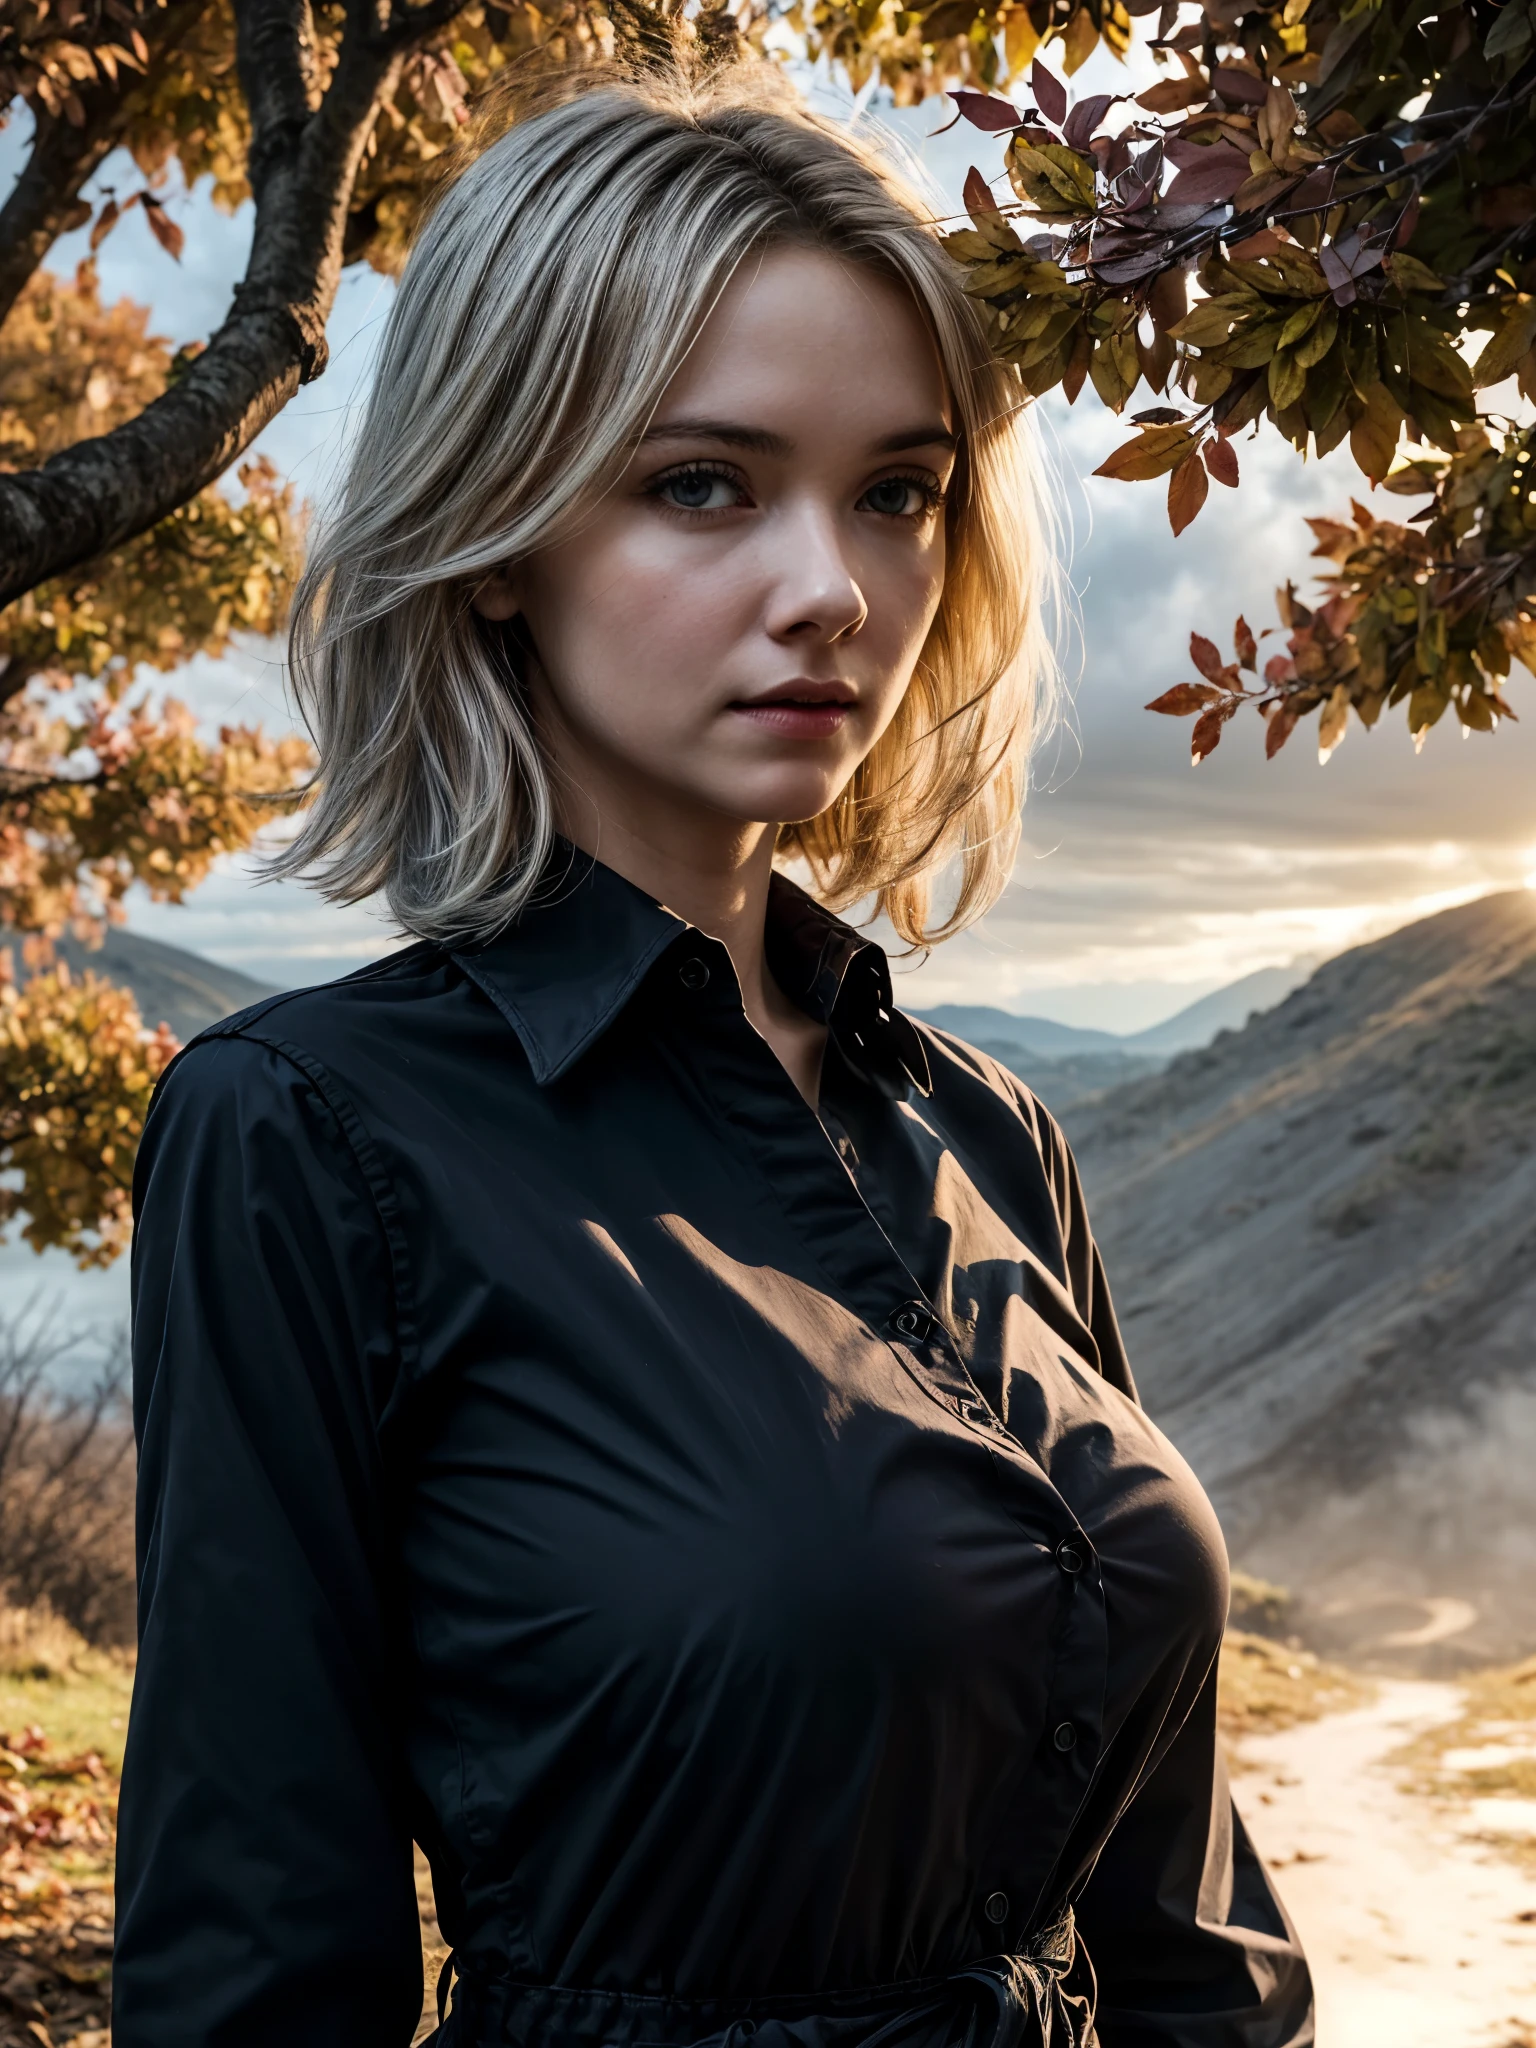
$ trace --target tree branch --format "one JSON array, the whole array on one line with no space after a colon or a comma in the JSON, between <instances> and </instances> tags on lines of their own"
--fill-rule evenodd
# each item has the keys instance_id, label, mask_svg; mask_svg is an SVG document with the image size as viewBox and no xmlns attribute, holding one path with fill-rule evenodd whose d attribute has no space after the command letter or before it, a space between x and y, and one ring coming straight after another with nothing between
<instances>
[{"instance_id":1,"label":"tree branch","mask_svg":"<svg viewBox=\"0 0 1536 2048\"><path fill-rule=\"evenodd\" d=\"M325 325L339 281L346 215L360 162L383 95L393 88L405 51L372 47L350 21L335 71L318 107L301 113L300 93L309 94L304 46L309 10L297 0L236 0L240 74L252 115L257 217L250 258L228 316L204 352L137 419L62 451L37 470L0 476L0 606L47 578L115 547L157 523L223 472L303 383L320 374L326 363Z\"/></svg>"},{"instance_id":2,"label":"tree branch","mask_svg":"<svg viewBox=\"0 0 1536 2048\"><path fill-rule=\"evenodd\" d=\"M59 235L69 229L82 189L121 137L136 112L155 89L169 59L211 0L173 0L173 4L143 15L151 53L146 75L132 82L111 83L104 78L76 89L85 120L79 124L34 107L36 125L28 160L0 211L0 323L6 316Z\"/></svg>"}]
</instances>

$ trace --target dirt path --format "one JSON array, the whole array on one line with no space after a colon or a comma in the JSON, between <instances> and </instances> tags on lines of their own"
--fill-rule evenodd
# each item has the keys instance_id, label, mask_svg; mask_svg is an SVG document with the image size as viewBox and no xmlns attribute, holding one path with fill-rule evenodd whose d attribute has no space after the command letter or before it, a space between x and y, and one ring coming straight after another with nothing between
<instances>
[{"instance_id":1,"label":"dirt path","mask_svg":"<svg viewBox=\"0 0 1536 2048\"><path fill-rule=\"evenodd\" d=\"M1447 1684L1386 1679L1371 1705L1242 1743L1237 1799L1302 1934L1318 1985L1318 2048L1536 2048L1536 1877L1466 1836L1464 1821L1442 1803L1409 1790L1383 1760L1424 1731L1455 1719L1463 1707L1460 1688Z\"/></svg>"}]
</instances>

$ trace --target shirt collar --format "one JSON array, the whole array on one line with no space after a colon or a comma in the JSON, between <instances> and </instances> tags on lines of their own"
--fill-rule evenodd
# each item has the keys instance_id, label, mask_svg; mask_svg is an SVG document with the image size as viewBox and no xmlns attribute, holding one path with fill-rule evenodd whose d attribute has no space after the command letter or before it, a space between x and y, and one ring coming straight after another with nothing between
<instances>
[{"instance_id":1,"label":"shirt collar","mask_svg":"<svg viewBox=\"0 0 1536 2048\"><path fill-rule=\"evenodd\" d=\"M542 1087L560 1078L613 1024L660 958L693 935L695 929L615 871L559 841L538 890L512 925L488 943L452 950L453 959L507 1018L526 1052L534 1078ZM769 965L784 994L832 1030L845 1059L887 1095L904 1096L910 1083L927 1095L931 1084L924 1045L915 1027L894 1008L888 965L883 949L855 932L787 878L775 872L770 889L766 937Z\"/></svg>"}]
</instances>

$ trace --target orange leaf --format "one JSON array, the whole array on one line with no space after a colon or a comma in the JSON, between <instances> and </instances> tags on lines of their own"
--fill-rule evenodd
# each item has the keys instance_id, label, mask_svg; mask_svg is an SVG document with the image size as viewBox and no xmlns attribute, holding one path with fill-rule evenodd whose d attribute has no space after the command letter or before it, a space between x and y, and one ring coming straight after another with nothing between
<instances>
[{"instance_id":1,"label":"orange leaf","mask_svg":"<svg viewBox=\"0 0 1536 2048\"><path fill-rule=\"evenodd\" d=\"M1253 671L1256 667L1257 653L1257 641L1245 618L1240 615L1235 623L1234 644L1240 666Z\"/></svg>"},{"instance_id":2,"label":"orange leaf","mask_svg":"<svg viewBox=\"0 0 1536 2048\"><path fill-rule=\"evenodd\" d=\"M1212 477L1225 486L1236 488L1239 483L1239 466L1236 451L1228 440L1219 438L1207 443L1203 451L1205 463Z\"/></svg>"}]
</instances>

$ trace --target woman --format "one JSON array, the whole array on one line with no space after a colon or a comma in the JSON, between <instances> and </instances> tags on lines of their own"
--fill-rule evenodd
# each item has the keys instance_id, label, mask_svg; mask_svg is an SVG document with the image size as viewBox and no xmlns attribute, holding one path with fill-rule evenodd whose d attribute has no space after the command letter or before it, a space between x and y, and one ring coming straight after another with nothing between
<instances>
[{"instance_id":1,"label":"woman","mask_svg":"<svg viewBox=\"0 0 1536 2048\"><path fill-rule=\"evenodd\" d=\"M143 1644L121 1808L116 2048L404 2048L421 2008L412 1838L424 1847L456 1969L446 2045L593 2048L1075 2048L1104 2047L1280 2048L1312 2039L1306 1965L1228 1798L1214 1739L1214 1665L1227 1596L1222 1538L1195 1479L1138 1408L1069 1154L1049 1116L993 1061L895 1011L884 955L818 902L875 901L908 943L942 938L995 898L1013 846L1045 561L1012 373L999 366L921 210L859 146L736 76L552 89L446 191L406 268L341 507L300 593L294 664L321 751L321 792L287 859L346 901L382 889L415 945L337 985L272 999L204 1034L165 1078L140 1153L135 1271ZM930 911L929 883L952 860L960 880L948 918Z\"/></svg>"}]
</instances>

